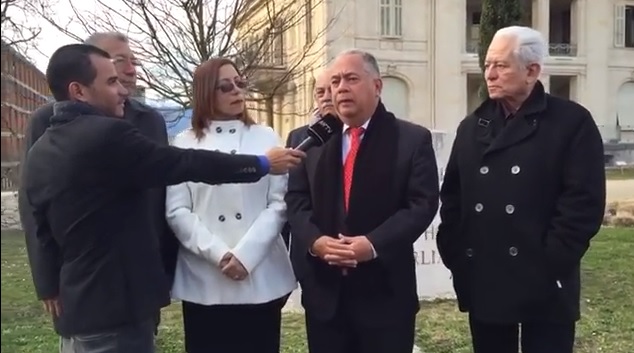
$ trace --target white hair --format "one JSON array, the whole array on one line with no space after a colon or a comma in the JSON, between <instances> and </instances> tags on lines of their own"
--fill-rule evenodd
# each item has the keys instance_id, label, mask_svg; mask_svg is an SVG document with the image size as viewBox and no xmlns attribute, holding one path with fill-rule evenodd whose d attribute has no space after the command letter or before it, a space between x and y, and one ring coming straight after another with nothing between
<instances>
[{"instance_id":1,"label":"white hair","mask_svg":"<svg viewBox=\"0 0 634 353\"><path fill-rule=\"evenodd\" d=\"M351 55L355 55L360 56L364 64L365 70L372 75L380 77L380 69L376 57L370 53L359 49L347 49L337 55L335 59L345 56Z\"/></svg>"},{"instance_id":2,"label":"white hair","mask_svg":"<svg viewBox=\"0 0 634 353\"><path fill-rule=\"evenodd\" d=\"M498 30L493 37L510 37L516 39L516 47L514 51L514 54L521 63L526 66L533 64L537 64L542 68L545 60L548 55L548 46L542 34L533 28L521 26L509 26Z\"/></svg>"}]
</instances>

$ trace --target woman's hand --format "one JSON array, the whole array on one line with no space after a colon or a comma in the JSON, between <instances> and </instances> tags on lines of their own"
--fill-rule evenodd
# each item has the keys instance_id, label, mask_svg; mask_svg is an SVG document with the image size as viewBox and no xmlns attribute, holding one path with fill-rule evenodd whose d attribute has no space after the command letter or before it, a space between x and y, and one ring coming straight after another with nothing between
<instances>
[{"instance_id":1,"label":"woman's hand","mask_svg":"<svg viewBox=\"0 0 634 353\"><path fill-rule=\"evenodd\" d=\"M242 280L247 277L248 273L241 262L231 253L229 252L224 255L220 262L221 272L226 276L234 280Z\"/></svg>"}]
</instances>

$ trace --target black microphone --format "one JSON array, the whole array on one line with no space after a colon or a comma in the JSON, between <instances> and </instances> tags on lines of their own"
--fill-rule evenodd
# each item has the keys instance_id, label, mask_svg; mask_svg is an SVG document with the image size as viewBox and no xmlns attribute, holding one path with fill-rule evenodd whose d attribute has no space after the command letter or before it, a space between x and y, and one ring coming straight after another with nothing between
<instances>
[{"instance_id":1,"label":"black microphone","mask_svg":"<svg viewBox=\"0 0 634 353\"><path fill-rule=\"evenodd\" d=\"M338 129L342 129L342 123L335 115L327 114L311 125L309 126L307 131L308 137L301 142L295 149L300 150L305 152L311 148L320 146L327 142Z\"/></svg>"}]
</instances>

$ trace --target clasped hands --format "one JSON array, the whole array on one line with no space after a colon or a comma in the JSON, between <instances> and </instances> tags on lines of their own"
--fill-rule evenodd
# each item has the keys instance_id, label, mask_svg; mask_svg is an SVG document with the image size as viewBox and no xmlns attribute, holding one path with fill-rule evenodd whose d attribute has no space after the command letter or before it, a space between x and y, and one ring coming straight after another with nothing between
<instances>
[{"instance_id":1,"label":"clasped hands","mask_svg":"<svg viewBox=\"0 0 634 353\"><path fill-rule=\"evenodd\" d=\"M244 279L248 276L248 272L244 266L231 252L227 252L220 261L219 266L223 274L233 280L239 281Z\"/></svg>"},{"instance_id":2,"label":"clasped hands","mask_svg":"<svg viewBox=\"0 0 634 353\"><path fill-rule=\"evenodd\" d=\"M334 238L326 235L320 236L313 244L311 248L311 252L331 265L343 267L356 267L361 262L372 260L375 256L374 249L371 243L366 236L346 236L339 234L338 238Z\"/></svg>"}]
</instances>

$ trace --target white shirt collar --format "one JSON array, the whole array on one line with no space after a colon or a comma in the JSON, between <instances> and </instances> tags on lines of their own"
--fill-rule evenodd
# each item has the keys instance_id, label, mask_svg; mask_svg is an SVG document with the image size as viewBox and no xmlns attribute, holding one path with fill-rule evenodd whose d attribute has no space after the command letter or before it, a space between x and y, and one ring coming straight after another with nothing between
<instances>
[{"instance_id":1,"label":"white shirt collar","mask_svg":"<svg viewBox=\"0 0 634 353\"><path fill-rule=\"evenodd\" d=\"M361 127L362 127L364 132L367 131L367 128L371 119L370 117ZM344 123L343 126L343 131L344 135L345 135L347 131L350 127L350 126Z\"/></svg>"}]
</instances>

